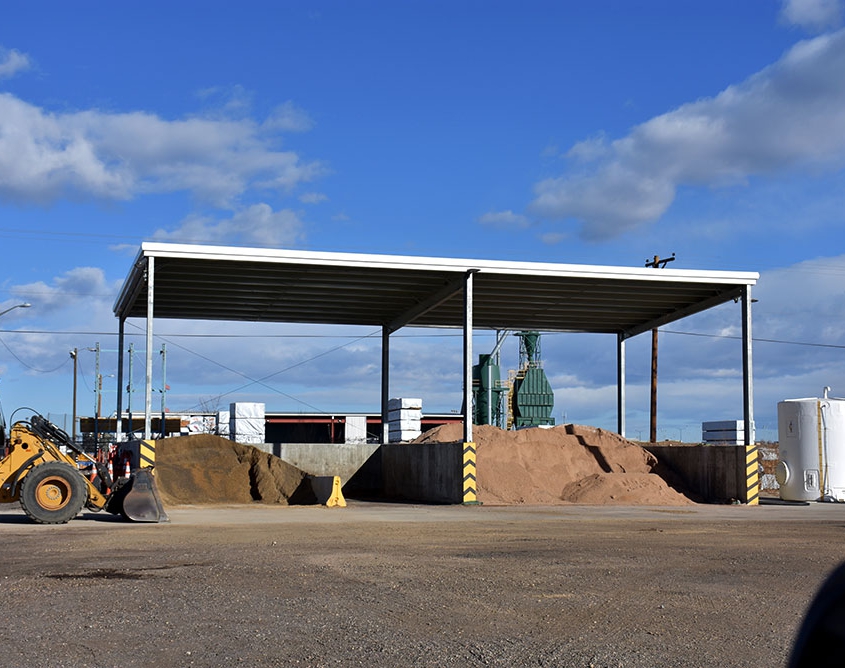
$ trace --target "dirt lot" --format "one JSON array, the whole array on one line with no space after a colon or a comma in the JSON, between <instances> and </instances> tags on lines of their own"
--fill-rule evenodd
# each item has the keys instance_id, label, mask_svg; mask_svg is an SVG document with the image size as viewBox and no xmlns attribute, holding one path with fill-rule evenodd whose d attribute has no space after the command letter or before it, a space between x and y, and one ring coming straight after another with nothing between
<instances>
[{"instance_id":1,"label":"dirt lot","mask_svg":"<svg viewBox=\"0 0 845 668\"><path fill-rule=\"evenodd\" d=\"M829 505L793 507L695 506L648 508L594 506L522 507L427 507L353 502L347 509L263 506L170 508L170 525L130 525L105 515L85 515L64 526L31 526L19 510L0 511L0 538L3 544L1 604L7 618L0 629L2 666L360 666L784 666L796 627L817 586L842 557L845 508Z\"/></svg>"}]
</instances>

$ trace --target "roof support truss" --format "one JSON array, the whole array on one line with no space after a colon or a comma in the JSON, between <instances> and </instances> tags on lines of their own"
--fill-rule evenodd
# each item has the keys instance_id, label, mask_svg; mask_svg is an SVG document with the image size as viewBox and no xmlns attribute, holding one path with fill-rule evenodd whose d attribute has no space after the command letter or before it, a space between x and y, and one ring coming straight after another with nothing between
<instances>
[{"instance_id":1,"label":"roof support truss","mask_svg":"<svg viewBox=\"0 0 845 668\"><path fill-rule=\"evenodd\" d=\"M436 308L460 292L465 289L465 278L463 275L446 284L443 288L432 294L424 300L418 303L388 323L387 327L391 333L396 331L402 327L413 323L414 320L422 316Z\"/></svg>"},{"instance_id":2,"label":"roof support truss","mask_svg":"<svg viewBox=\"0 0 845 668\"><path fill-rule=\"evenodd\" d=\"M742 297L745 286L741 286L731 290L727 290L707 299L702 300L694 304L677 309L671 312L623 331L622 336L627 339L683 318L709 309L731 300L736 300Z\"/></svg>"}]
</instances>

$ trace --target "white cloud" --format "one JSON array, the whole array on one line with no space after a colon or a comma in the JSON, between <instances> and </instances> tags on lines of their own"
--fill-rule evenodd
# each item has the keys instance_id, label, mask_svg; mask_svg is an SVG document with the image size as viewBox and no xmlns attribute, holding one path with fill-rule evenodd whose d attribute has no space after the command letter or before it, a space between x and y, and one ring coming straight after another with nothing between
<instances>
[{"instance_id":1,"label":"white cloud","mask_svg":"<svg viewBox=\"0 0 845 668\"><path fill-rule=\"evenodd\" d=\"M25 54L13 49L7 50L0 47L0 79L13 77L18 73L29 69L32 65L30 58Z\"/></svg>"},{"instance_id":2,"label":"white cloud","mask_svg":"<svg viewBox=\"0 0 845 668\"><path fill-rule=\"evenodd\" d=\"M755 330L760 330L762 336L773 339L836 345L845 345L845 279L845 255L836 257L808 260L786 268L764 273L754 295L760 300L755 306Z\"/></svg>"},{"instance_id":3,"label":"white cloud","mask_svg":"<svg viewBox=\"0 0 845 668\"><path fill-rule=\"evenodd\" d=\"M303 224L297 213L289 209L274 211L271 206L265 203L259 203L238 211L231 218L220 220L196 215L188 216L176 230L157 230L152 237L157 240L187 243L237 243L248 245L267 247L289 247L294 245L303 237Z\"/></svg>"},{"instance_id":4,"label":"white cloud","mask_svg":"<svg viewBox=\"0 0 845 668\"><path fill-rule=\"evenodd\" d=\"M541 242L546 245L556 245L562 242L566 239L568 235L562 232L548 232L541 235L540 238Z\"/></svg>"},{"instance_id":5,"label":"white cloud","mask_svg":"<svg viewBox=\"0 0 845 668\"><path fill-rule=\"evenodd\" d=\"M127 200L140 194L186 191L217 206L232 207L245 192L259 187L287 191L320 175L323 169L318 162L303 162L296 152L276 150L273 137L264 136L262 128L250 119L234 120L193 118L169 121L145 112L109 113L93 110L61 114L51 113L8 94L0 94L0 198L30 202L48 202L64 196Z\"/></svg>"},{"instance_id":6,"label":"white cloud","mask_svg":"<svg viewBox=\"0 0 845 668\"><path fill-rule=\"evenodd\" d=\"M489 212L482 215L477 220L482 224L501 229L518 228L524 228L529 226L529 221L527 217L521 214L517 214L510 210L495 212Z\"/></svg>"},{"instance_id":7,"label":"white cloud","mask_svg":"<svg viewBox=\"0 0 845 668\"><path fill-rule=\"evenodd\" d=\"M219 116L229 118L243 116L251 111L253 103L253 94L242 86L237 84L230 86L214 86L199 90L196 94L198 98L210 105L208 113L215 117Z\"/></svg>"},{"instance_id":8,"label":"white cloud","mask_svg":"<svg viewBox=\"0 0 845 668\"><path fill-rule=\"evenodd\" d=\"M564 175L537 183L531 211L551 219L575 219L582 222L581 236L594 240L609 239L660 217L672 203L679 185L719 187L744 183L750 176L772 174L792 169L835 169L845 164L845 31L841 31L796 44L776 63L714 97L693 102L636 126L627 136L610 142L601 136L578 143L569 150L570 168Z\"/></svg>"},{"instance_id":9,"label":"white cloud","mask_svg":"<svg viewBox=\"0 0 845 668\"><path fill-rule=\"evenodd\" d=\"M115 298L120 282L107 282L102 269L95 267L78 267L54 278L50 285L42 281L14 286L10 291L17 297L32 304L31 314L37 317L50 312L84 303L87 309L93 300L104 300L108 302Z\"/></svg>"},{"instance_id":10,"label":"white cloud","mask_svg":"<svg viewBox=\"0 0 845 668\"><path fill-rule=\"evenodd\" d=\"M781 17L783 21L811 30L822 30L839 26L843 17L843 5L842 0L784 0L781 10Z\"/></svg>"},{"instance_id":11,"label":"white cloud","mask_svg":"<svg viewBox=\"0 0 845 668\"><path fill-rule=\"evenodd\" d=\"M328 200L328 198L325 194L316 192L309 192L302 194L299 198L300 201L307 204L316 204Z\"/></svg>"},{"instance_id":12,"label":"white cloud","mask_svg":"<svg viewBox=\"0 0 845 668\"><path fill-rule=\"evenodd\" d=\"M305 111L296 105L292 101L288 101L277 107L265 122L264 127L268 129L279 130L291 132L304 132L313 128L314 122Z\"/></svg>"}]
</instances>

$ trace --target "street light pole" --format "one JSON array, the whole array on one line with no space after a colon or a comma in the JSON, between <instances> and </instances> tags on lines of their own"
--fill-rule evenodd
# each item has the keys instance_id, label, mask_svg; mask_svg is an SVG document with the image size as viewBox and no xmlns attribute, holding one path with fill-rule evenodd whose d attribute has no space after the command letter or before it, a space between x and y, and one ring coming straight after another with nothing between
<instances>
[{"instance_id":1,"label":"street light pole","mask_svg":"<svg viewBox=\"0 0 845 668\"><path fill-rule=\"evenodd\" d=\"M30 303L24 302L25 303L18 304L8 308L0 312L0 316L1 316L17 308L28 308L32 307Z\"/></svg>"}]
</instances>

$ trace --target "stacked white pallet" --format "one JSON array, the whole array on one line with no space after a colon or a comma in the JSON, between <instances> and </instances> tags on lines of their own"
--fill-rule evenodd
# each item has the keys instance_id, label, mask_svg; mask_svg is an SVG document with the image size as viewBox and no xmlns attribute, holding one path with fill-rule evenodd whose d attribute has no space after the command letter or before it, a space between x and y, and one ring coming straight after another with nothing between
<instances>
[{"instance_id":1,"label":"stacked white pallet","mask_svg":"<svg viewBox=\"0 0 845 668\"><path fill-rule=\"evenodd\" d=\"M230 404L230 439L239 443L250 444L263 444L265 440L265 404L254 402L235 402Z\"/></svg>"},{"instance_id":2,"label":"stacked white pallet","mask_svg":"<svg viewBox=\"0 0 845 668\"><path fill-rule=\"evenodd\" d=\"M421 435L422 398L393 398L388 401L388 441L392 443L397 442L405 442L413 440Z\"/></svg>"}]
</instances>

